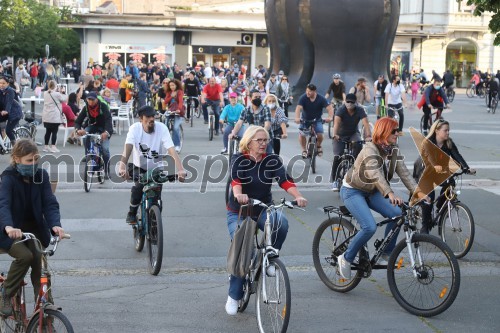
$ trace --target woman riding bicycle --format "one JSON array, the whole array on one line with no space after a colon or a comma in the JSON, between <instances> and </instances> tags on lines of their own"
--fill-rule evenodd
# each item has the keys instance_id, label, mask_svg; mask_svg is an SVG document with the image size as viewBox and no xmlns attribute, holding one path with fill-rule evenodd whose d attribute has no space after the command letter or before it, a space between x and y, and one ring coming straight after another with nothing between
<instances>
[{"instance_id":1,"label":"woman riding bicycle","mask_svg":"<svg viewBox=\"0 0 500 333\"><path fill-rule=\"evenodd\" d=\"M351 273L351 264L359 251L375 233L377 227L376 222L370 211L372 209L386 218L392 218L402 214L401 209L397 206L403 203L402 199L394 194L387 176L386 169L391 169L391 164L386 168L386 160L396 162L395 171L410 192L414 192L416 185L404 163L390 158L397 143L398 129L398 121L392 118L385 117L378 120L375 124L372 136L372 141L366 144L357 157L353 166L345 176L340 192L341 197L345 205L362 228L353 238L345 252L338 257L339 271L344 278L350 279ZM398 237L394 237L389 244L381 258L386 261L390 253L394 248ZM387 224L385 235L387 235L393 227L395 222ZM424 198L426 194L418 193L419 199Z\"/></svg>"},{"instance_id":2,"label":"woman riding bicycle","mask_svg":"<svg viewBox=\"0 0 500 333\"><path fill-rule=\"evenodd\" d=\"M174 126L172 134L172 140L174 144L176 152L179 153L181 149L180 144L181 137L180 136L180 127L184 113L183 95L182 84L179 80L174 80L169 82L166 92L166 96L164 100L164 109L169 111L175 113L175 117Z\"/></svg>"},{"instance_id":3,"label":"woman riding bicycle","mask_svg":"<svg viewBox=\"0 0 500 333\"><path fill-rule=\"evenodd\" d=\"M441 195L447 190L449 186L455 186L454 178L449 178L448 167L451 159L457 162L466 173L475 174L475 170L470 168L465 160L459 152L457 147L449 136L449 123L444 120L440 119L431 126L429 134L423 142L422 155L426 165L432 165L432 168L423 169L423 163L420 159L416 161L413 176L416 181L423 177L429 182L425 183L419 182L419 187L424 192L434 201L435 195L434 188L434 184L441 184ZM432 227L432 204L423 203L422 206L422 226L421 233L429 233ZM437 201L436 206L439 210L445 201L445 196L443 196Z\"/></svg>"},{"instance_id":4,"label":"woman riding bicycle","mask_svg":"<svg viewBox=\"0 0 500 333\"><path fill-rule=\"evenodd\" d=\"M273 179L277 179L278 185L295 198L298 206L303 207L307 206L307 201L297 189L292 179L288 176L280 158L275 154L266 155L266 147L269 142L269 134L263 127L251 125L245 132L240 142L240 153L234 156L234 161L231 165L232 190L227 208L227 225L231 240L238 226L240 205L248 204L249 198L256 199L268 204L272 202L271 188ZM244 279L231 275L227 302L225 308L228 315L236 315L238 308L238 302L243 296L243 287ZM277 216L273 216L271 222L273 233L273 247L280 250L284 242L288 231L288 222L283 213L279 212ZM258 207L254 207L252 219L256 221L259 228L263 230L266 218L265 211Z\"/></svg>"},{"instance_id":5,"label":"woman riding bicycle","mask_svg":"<svg viewBox=\"0 0 500 333\"><path fill-rule=\"evenodd\" d=\"M6 279L1 287L0 302L0 314L5 315L10 315L12 311L10 299L17 291L26 274L31 266L31 280L33 285L35 298L38 294L40 287L41 265L41 255L36 249L36 243L32 240L21 242L14 242L22 237L22 232L29 232L34 234L44 248L49 245L51 234L64 235L64 231L61 227L59 205L56 198L52 192L48 174L45 170L38 168L39 153L36 145L31 139L21 139L16 142L11 154L11 164L4 171L1 176L0 189L0 226L2 231L0 235L0 253L7 253L15 259L11 265Z\"/></svg>"}]
</instances>

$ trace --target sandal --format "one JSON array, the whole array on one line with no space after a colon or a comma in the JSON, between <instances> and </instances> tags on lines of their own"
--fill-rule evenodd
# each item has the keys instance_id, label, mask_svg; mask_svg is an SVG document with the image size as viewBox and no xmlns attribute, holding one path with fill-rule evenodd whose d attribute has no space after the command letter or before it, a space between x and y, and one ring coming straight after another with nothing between
<instances>
[{"instance_id":1,"label":"sandal","mask_svg":"<svg viewBox=\"0 0 500 333\"><path fill-rule=\"evenodd\" d=\"M322 147L317 147L317 156L322 157L323 154Z\"/></svg>"},{"instance_id":2,"label":"sandal","mask_svg":"<svg viewBox=\"0 0 500 333\"><path fill-rule=\"evenodd\" d=\"M307 151L304 150L302 153L302 158L305 159L309 156L308 155Z\"/></svg>"}]
</instances>

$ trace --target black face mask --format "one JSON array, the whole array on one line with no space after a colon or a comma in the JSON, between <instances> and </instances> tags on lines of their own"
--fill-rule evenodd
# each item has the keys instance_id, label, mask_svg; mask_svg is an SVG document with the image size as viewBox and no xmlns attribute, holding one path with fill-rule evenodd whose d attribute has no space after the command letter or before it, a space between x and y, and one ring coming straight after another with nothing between
<instances>
[{"instance_id":1,"label":"black face mask","mask_svg":"<svg viewBox=\"0 0 500 333\"><path fill-rule=\"evenodd\" d=\"M400 85L400 80L396 81L396 84L399 85Z\"/></svg>"},{"instance_id":2,"label":"black face mask","mask_svg":"<svg viewBox=\"0 0 500 333\"><path fill-rule=\"evenodd\" d=\"M262 103L262 102L261 98L256 98L252 100L252 104L257 107L260 107Z\"/></svg>"}]
</instances>

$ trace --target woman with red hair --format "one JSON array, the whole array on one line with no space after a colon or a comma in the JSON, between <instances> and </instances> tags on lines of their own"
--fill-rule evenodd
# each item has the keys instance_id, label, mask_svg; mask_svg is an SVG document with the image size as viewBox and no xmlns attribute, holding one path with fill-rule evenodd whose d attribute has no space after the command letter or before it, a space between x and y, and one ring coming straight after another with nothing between
<instances>
[{"instance_id":1,"label":"woman with red hair","mask_svg":"<svg viewBox=\"0 0 500 333\"><path fill-rule=\"evenodd\" d=\"M340 195L345 205L360 225L361 229L351 241L346 251L338 257L339 272L344 278L349 279L351 274L351 264L354 260L358 252L374 234L377 228L375 220L371 213L371 209L379 213L385 218L392 218L402 214L401 209L397 206L403 203L402 199L395 195L391 188L387 171L392 169L390 164L386 168L386 163L397 163L392 167L410 192L415 190L416 184L402 160L398 158L390 159L397 142L399 123L392 118L385 117L378 120L375 124L372 137L372 141L366 144L357 157L353 166L348 172L345 177L340 191ZM379 261L379 264L387 264L388 256L395 246L398 237L394 237ZM386 225L385 236L393 228L395 221ZM425 194L418 193L419 199L426 198Z\"/></svg>"}]
</instances>

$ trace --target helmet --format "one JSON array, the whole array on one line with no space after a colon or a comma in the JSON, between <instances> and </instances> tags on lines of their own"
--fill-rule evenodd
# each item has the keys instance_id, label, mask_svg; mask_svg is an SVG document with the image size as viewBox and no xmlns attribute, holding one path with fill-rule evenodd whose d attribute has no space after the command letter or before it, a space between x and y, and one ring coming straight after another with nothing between
<instances>
[{"instance_id":1,"label":"helmet","mask_svg":"<svg viewBox=\"0 0 500 333\"><path fill-rule=\"evenodd\" d=\"M134 88L134 84L133 83L129 83L128 85L127 83L127 88L129 89L133 89Z\"/></svg>"},{"instance_id":2,"label":"helmet","mask_svg":"<svg viewBox=\"0 0 500 333\"><path fill-rule=\"evenodd\" d=\"M333 75L333 79L341 79L341 75L337 73L336 73Z\"/></svg>"}]
</instances>

